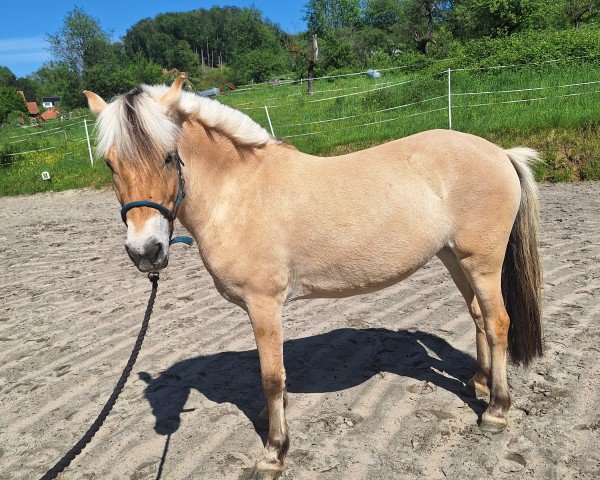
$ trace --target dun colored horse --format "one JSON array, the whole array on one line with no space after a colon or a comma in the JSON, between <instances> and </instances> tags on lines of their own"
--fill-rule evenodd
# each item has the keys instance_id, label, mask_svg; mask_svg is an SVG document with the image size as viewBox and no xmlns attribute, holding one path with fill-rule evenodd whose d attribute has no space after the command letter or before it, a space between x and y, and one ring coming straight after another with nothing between
<instances>
[{"instance_id":1,"label":"dun colored horse","mask_svg":"<svg viewBox=\"0 0 600 480\"><path fill-rule=\"evenodd\" d=\"M524 148L505 150L481 138L453 131L433 130L339 157L321 158L305 154L278 140L241 112L182 90L183 76L170 86L141 86L107 104L93 92L84 92L93 113L97 116L98 148L112 172L116 195L122 204L144 200L167 208L138 206L124 212L127 228L126 250L140 271L157 271L167 266L172 225L175 215L197 241L201 257L222 296L243 308L249 315L258 350L266 405L260 417L268 423L268 440L254 470L254 478L275 478L282 469L289 442L285 413L286 395L281 316L284 303L298 298L343 297L381 289L406 278L436 256L443 262L464 298L476 326L477 371L468 383L477 397L491 396L480 427L493 432L506 428L510 397L506 369L508 352L516 363L526 364L542 352L540 312L541 273L538 246L538 192L528 164L538 159L535 151ZM176 202L181 185L185 185L185 199Z\"/></svg>"}]
</instances>

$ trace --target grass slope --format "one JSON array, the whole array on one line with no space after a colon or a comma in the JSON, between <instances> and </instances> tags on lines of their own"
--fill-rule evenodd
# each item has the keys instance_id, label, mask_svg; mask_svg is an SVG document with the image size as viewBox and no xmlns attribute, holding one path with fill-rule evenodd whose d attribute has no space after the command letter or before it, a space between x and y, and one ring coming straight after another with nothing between
<instances>
[{"instance_id":1,"label":"grass slope","mask_svg":"<svg viewBox=\"0 0 600 480\"><path fill-rule=\"evenodd\" d=\"M545 162L535 172L540 181L600 180L600 60L580 60L576 62L543 63L535 66L498 69L453 71L451 75L453 128L482 136L505 147L524 145L539 149ZM275 133L305 152L320 155L345 153L428 129L448 127L448 78L445 63L437 63L419 72L408 73L401 69L386 71L379 80L360 75L315 81L316 93L307 96L307 84L258 85L220 96L219 101L241 110L269 129L265 109L267 105ZM43 130L6 127L0 128L0 196L106 185L111 181L108 170L100 161L90 166L82 119L63 122L47 122ZM50 182L43 181L40 175L45 169L53 175ZM19 155L9 154L48 148L42 152Z\"/></svg>"}]
</instances>

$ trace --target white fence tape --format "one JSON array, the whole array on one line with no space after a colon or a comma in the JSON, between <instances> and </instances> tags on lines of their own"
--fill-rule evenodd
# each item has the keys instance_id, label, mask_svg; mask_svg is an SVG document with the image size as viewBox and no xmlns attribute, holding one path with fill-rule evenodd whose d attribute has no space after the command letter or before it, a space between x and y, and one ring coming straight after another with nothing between
<instances>
[{"instance_id":1,"label":"white fence tape","mask_svg":"<svg viewBox=\"0 0 600 480\"><path fill-rule=\"evenodd\" d=\"M49 147L45 148L37 150L32 150L23 152L9 153L3 155L7 156L14 156L26 154L33 153L50 150L56 149L58 147Z\"/></svg>"},{"instance_id":2,"label":"white fence tape","mask_svg":"<svg viewBox=\"0 0 600 480\"><path fill-rule=\"evenodd\" d=\"M535 65L540 65L544 64L557 63L574 60L587 59L600 58L600 55L596 54L594 55L586 55L582 56L566 57L559 59L553 59L542 61L537 62L521 63L514 64L498 65L486 67L468 67L452 69L451 68L452 72L468 71L481 70L489 70L510 68L519 67L523 67ZM445 71L439 73L446 73Z\"/></svg>"},{"instance_id":3,"label":"white fence tape","mask_svg":"<svg viewBox=\"0 0 600 480\"><path fill-rule=\"evenodd\" d=\"M416 80L409 80L401 82L375 88L346 94L322 98L308 101L303 103L307 104L316 103L342 98L350 97L378 91L414 82ZM268 105L269 108L277 108L291 106L298 106L297 104L287 103L288 104Z\"/></svg>"},{"instance_id":4,"label":"white fence tape","mask_svg":"<svg viewBox=\"0 0 600 480\"><path fill-rule=\"evenodd\" d=\"M579 96L589 94L593 94L600 93L600 90L596 90L597 91L571 93L567 94L550 96L546 97L536 97L524 99L510 100L507 101L491 102L472 104L456 105L452 108L464 108L486 106L492 105L509 104L521 103L538 101L554 99L559 98Z\"/></svg>"},{"instance_id":5,"label":"white fence tape","mask_svg":"<svg viewBox=\"0 0 600 480\"><path fill-rule=\"evenodd\" d=\"M453 93L452 96L471 96L476 95L499 94L512 93L532 91L547 90L545 89L566 88L599 84L600 80L595 80L597 81L592 81L579 83L569 84L550 86L538 87L519 89L507 90L489 91L471 92L457 93Z\"/></svg>"},{"instance_id":6,"label":"white fence tape","mask_svg":"<svg viewBox=\"0 0 600 480\"><path fill-rule=\"evenodd\" d=\"M303 126L307 125L327 123L337 121L339 121L371 115L406 108L412 106L437 100L447 98L443 95L422 100L401 105L378 110L374 111L341 117L334 118L294 124L273 125L278 128Z\"/></svg>"},{"instance_id":7,"label":"white fence tape","mask_svg":"<svg viewBox=\"0 0 600 480\"><path fill-rule=\"evenodd\" d=\"M288 85L296 83L306 83L309 79L304 77L300 79L295 80L270 81L250 84L239 85L237 90L226 92L227 94L251 90L256 86L275 86ZM352 76L365 75L369 69L343 74L315 77L311 80L317 80L341 78ZM398 66L379 68L373 68L370 70L375 70L381 72L389 71L420 66L422 63L414 63L412 64L407 64ZM452 58L446 58L444 59L435 59L437 60L425 59L423 63L430 64L438 63L453 60Z\"/></svg>"},{"instance_id":8,"label":"white fence tape","mask_svg":"<svg viewBox=\"0 0 600 480\"><path fill-rule=\"evenodd\" d=\"M402 117L394 117L394 118L375 121L357 125L353 125L341 128L337 128L334 130L309 132L300 134L284 136L280 138L291 138L318 134L322 133L333 132L337 132L351 129L361 127L369 126L373 125L386 123L400 120ZM405 116L404 118L428 114L444 110L445 111L447 107L443 107L422 112L418 112L411 114Z\"/></svg>"}]
</instances>

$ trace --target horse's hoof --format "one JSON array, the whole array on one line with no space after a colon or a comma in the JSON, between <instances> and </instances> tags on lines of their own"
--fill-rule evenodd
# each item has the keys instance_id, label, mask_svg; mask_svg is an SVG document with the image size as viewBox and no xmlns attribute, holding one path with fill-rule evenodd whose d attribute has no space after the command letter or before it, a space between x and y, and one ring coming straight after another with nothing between
<instances>
[{"instance_id":1,"label":"horse's hoof","mask_svg":"<svg viewBox=\"0 0 600 480\"><path fill-rule=\"evenodd\" d=\"M490 396L490 391L487 385L483 385L475 382L473 378L468 381L467 386L468 393L478 399L484 401L488 401Z\"/></svg>"},{"instance_id":2,"label":"horse's hoof","mask_svg":"<svg viewBox=\"0 0 600 480\"><path fill-rule=\"evenodd\" d=\"M481 422L479 426L481 430L486 432L493 433L500 433L506 428L508 424L508 420L504 417L497 417L490 415L487 411L483 413Z\"/></svg>"},{"instance_id":3,"label":"horse's hoof","mask_svg":"<svg viewBox=\"0 0 600 480\"><path fill-rule=\"evenodd\" d=\"M281 474L283 469L283 462L278 461L274 463L269 462L261 459L262 460L257 461L256 465L251 473L250 480L274 480L278 478Z\"/></svg>"}]
</instances>

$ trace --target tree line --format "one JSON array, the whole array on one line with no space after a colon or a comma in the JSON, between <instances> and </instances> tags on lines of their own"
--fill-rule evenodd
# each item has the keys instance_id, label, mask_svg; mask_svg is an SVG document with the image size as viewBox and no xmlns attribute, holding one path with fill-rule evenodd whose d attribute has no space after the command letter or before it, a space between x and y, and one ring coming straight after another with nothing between
<instances>
[{"instance_id":1,"label":"tree line","mask_svg":"<svg viewBox=\"0 0 600 480\"><path fill-rule=\"evenodd\" d=\"M166 13L142 20L132 26L120 40L113 41L100 22L78 7L67 13L60 30L46 35L52 60L30 75L18 79L7 67L0 67L0 122L5 121L11 113L24 107L13 93L23 89L28 100L40 100L42 96L61 96L63 109L71 109L85 106L81 91L88 88L107 98L141 84L165 82L178 71L187 72L193 89L217 86L227 88L237 84L306 76L313 37L316 33L319 43L319 61L311 67L317 75L376 66L388 66L430 58L454 57L472 62L484 55L519 55L528 57L577 52L588 53L597 47L600 0L444 0L308 0L304 9L307 30L292 36L270 21L256 8L216 7L179 13Z\"/></svg>"}]
</instances>

